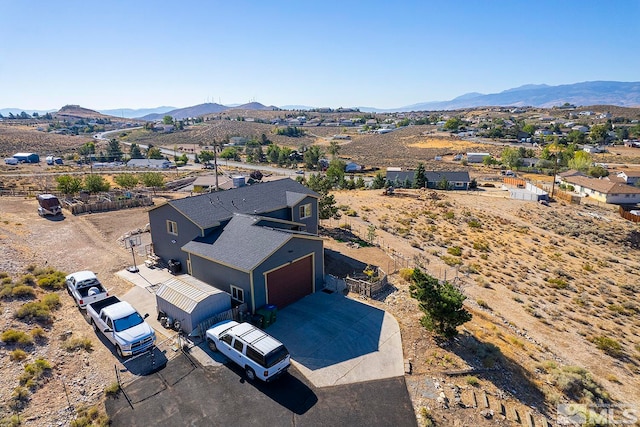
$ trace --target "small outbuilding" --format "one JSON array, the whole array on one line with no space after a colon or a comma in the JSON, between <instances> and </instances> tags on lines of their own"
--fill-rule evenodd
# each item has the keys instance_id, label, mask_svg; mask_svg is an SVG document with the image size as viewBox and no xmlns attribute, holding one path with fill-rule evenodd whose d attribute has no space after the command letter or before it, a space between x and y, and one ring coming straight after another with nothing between
<instances>
[{"instance_id":1,"label":"small outbuilding","mask_svg":"<svg viewBox=\"0 0 640 427\"><path fill-rule=\"evenodd\" d=\"M231 309L231 295L189 275L183 275L178 278L173 278L162 283L156 293L157 309L160 317L165 316L180 324L180 329L188 335L202 322L218 314Z\"/></svg>"},{"instance_id":2,"label":"small outbuilding","mask_svg":"<svg viewBox=\"0 0 640 427\"><path fill-rule=\"evenodd\" d=\"M15 158L21 163L39 163L40 159L38 154L32 153L17 153L12 156Z\"/></svg>"}]
</instances>

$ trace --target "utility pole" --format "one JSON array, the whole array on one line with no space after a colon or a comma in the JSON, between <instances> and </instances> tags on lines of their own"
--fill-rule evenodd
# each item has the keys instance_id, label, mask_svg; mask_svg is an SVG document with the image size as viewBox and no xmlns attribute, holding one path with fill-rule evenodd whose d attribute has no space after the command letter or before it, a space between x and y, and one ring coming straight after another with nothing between
<instances>
[{"instance_id":1,"label":"utility pole","mask_svg":"<svg viewBox=\"0 0 640 427\"><path fill-rule=\"evenodd\" d=\"M215 182L215 186L216 192L219 191L218 175L217 158L217 144L215 140L215 138L213 142L214 154L214 164Z\"/></svg>"}]
</instances>

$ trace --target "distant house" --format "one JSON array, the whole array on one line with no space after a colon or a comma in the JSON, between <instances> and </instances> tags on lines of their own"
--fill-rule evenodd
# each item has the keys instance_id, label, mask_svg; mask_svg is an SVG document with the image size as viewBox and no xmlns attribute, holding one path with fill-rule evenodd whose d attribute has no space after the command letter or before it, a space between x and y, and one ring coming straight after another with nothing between
<instances>
[{"instance_id":1,"label":"distant house","mask_svg":"<svg viewBox=\"0 0 640 427\"><path fill-rule=\"evenodd\" d=\"M621 178L626 184L632 185L636 185L640 179L640 171L623 171L616 173L617 177Z\"/></svg>"},{"instance_id":2,"label":"distant house","mask_svg":"<svg viewBox=\"0 0 640 427\"><path fill-rule=\"evenodd\" d=\"M585 145L582 150L588 153L602 153L606 151L604 147L600 146L593 146Z\"/></svg>"},{"instance_id":3,"label":"distant house","mask_svg":"<svg viewBox=\"0 0 640 427\"><path fill-rule=\"evenodd\" d=\"M244 137L236 136L229 138L229 144L232 145L243 145L247 143L248 142L248 138Z\"/></svg>"},{"instance_id":4,"label":"distant house","mask_svg":"<svg viewBox=\"0 0 640 427\"><path fill-rule=\"evenodd\" d=\"M132 168L139 168L162 169L166 169L171 168L173 164L171 161L164 159L130 159L126 164L127 167Z\"/></svg>"},{"instance_id":5,"label":"distant house","mask_svg":"<svg viewBox=\"0 0 640 427\"><path fill-rule=\"evenodd\" d=\"M539 163L541 159L534 157L530 158L521 158L521 166L526 167L534 167Z\"/></svg>"},{"instance_id":6,"label":"distant house","mask_svg":"<svg viewBox=\"0 0 640 427\"><path fill-rule=\"evenodd\" d=\"M573 186L575 192L584 197L589 197L602 202L612 204L633 204L640 203L640 188L618 182L614 182L604 179L591 178L579 172L572 170L559 175L562 184Z\"/></svg>"},{"instance_id":7,"label":"distant house","mask_svg":"<svg viewBox=\"0 0 640 427\"><path fill-rule=\"evenodd\" d=\"M472 163L482 163L486 157L491 157L491 153L475 152L470 152L466 154L467 158L467 162Z\"/></svg>"},{"instance_id":8,"label":"distant house","mask_svg":"<svg viewBox=\"0 0 640 427\"><path fill-rule=\"evenodd\" d=\"M170 260L193 277L230 294L235 304L246 303L251 312L267 304L281 308L323 288L324 278L324 259L323 240L318 235L318 194L289 178L204 194L169 201L148 211L154 254L166 262Z\"/></svg>"},{"instance_id":9,"label":"distant house","mask_svg":"<svg viewBox=\"0 0 640 427\"><path fill-rule=\"evenodd\" d=\"M13 157L18 160L19 163L39 163L40 159L38 154L32 153L27 153L19 152L21 153L17 153L12 156Z\"/></svg>"},{"instance_id":10,"label":"distant house","mask_svg":"<svg viewBox=\"0 0 640 427\"><path fill-rule=\"evenodd\" d=\"M471 182L468 171L425 171L425 176L427 183L425 188L438 189L441 183L445 181L447 182L447 189L454 190L468 190ZM415 170L403 171L389 170L393 168L388 168L386 174L386 180L397 186L402 186L406 184L413 185L413 181L415 177Z\"/></svg>"},{"instance_id":11,"label":"distant house","mask_svg":"<svg viewBox=\"0 0 640 427\"><path fill-rule=\"evenodd\" d=\"M574 126L570 129L578 131L582 133L585 133L589 131L589 128L586 126L581 125L578 125Z\"/></svg>"}]
</instances>

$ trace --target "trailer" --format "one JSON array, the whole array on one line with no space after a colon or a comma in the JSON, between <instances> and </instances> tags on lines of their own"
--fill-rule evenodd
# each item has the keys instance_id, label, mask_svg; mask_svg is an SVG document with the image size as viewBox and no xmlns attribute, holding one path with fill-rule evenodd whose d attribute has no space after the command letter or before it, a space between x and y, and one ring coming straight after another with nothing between
<instances>
[{"instance_id":1,"label":"trailer","mask_svg":"<svg viewBox=\"0 0 640 427\"><path fill-rule=\"evenodd\" d=\"M38 210L38 214L41 216L52 215L56 216L62 214L62 210L61 205L59 199L55 195L51 194L39 194L37 198L39 205Z\"/></svg>"}]
</instances>

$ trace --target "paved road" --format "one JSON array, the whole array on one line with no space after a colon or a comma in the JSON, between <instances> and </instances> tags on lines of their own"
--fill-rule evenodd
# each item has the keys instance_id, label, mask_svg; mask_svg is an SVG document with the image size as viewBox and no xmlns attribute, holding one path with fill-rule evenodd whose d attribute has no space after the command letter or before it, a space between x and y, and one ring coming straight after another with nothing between
<instances>
[{"instance_id":1,"label":"paved road","mask_svg":"<svg viewBox=\"0 0 640 427\"><path fill-rule=\"evenodd\" d=\"M173 426L354 426L418 426L406 385L403 377L316 389L294 368L275 382L270 384L246 382L242 371L234 365L203 367L182 354L168 363L165 368L154 374L143 377L124 387L125 393L131 401L132 408L124 396L117 399L106 399L106 410L114 426L148 426L152 425Z\"/></svg>"}]
</instances>

